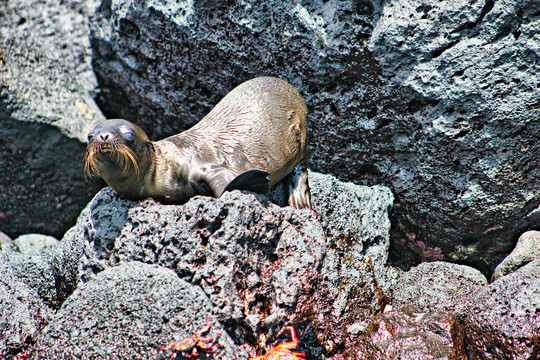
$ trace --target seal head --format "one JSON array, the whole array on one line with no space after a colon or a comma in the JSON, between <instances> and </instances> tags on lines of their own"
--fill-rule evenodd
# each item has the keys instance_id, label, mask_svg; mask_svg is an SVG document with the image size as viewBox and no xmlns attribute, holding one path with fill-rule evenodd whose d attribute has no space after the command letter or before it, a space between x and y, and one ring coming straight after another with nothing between
<instances>
[{"instance_id":1,"label":"seal head","mask_svg":"<svg viewBox=\"0 0 540 360\"><path fill-rule=\"evenodd\" d=\"M143 182L143 174L149 170L154 156L153 146L146 134L140 127L128 121L120 119L101 121L88 135L88 145L84 160L85 174L90 175L94 173L105 180L108 184L124 196L130 199L140 199L139 191L134 189Z\"/></svg>"}]
</instances>

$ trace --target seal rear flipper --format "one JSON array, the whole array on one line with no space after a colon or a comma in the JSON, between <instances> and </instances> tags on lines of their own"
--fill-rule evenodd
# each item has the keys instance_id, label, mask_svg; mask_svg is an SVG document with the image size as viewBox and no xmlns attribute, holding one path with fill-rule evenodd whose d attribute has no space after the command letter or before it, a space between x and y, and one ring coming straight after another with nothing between
<instances>
[{"instance_id":1,"label":"seal rear flipper","mask_svg":"<svg viewBox=\"0 0 540 360\"><path fill-rule=\"evenodd\" d=\"M225 191L238 190L246 190L262 194L267 194L270 190L270 182L268 178L269 172L257 169L253 169L240 174L229 183L225 189Z\"/></svg>"},{"instance_id":2,"label":"seal rear flipper","mask_svg":"<svg viewBox=\"0 0 540 360\"><path fill-rule=\"evenodd\" d=\"M292 173L287 176L286 181L286 186L288 189L289 198L288 199L289 205L297 209L301 209L305 208L312 209L310 188L308 178L308 172L306 167L301 165L297 165L295 169Z\"/></svg>"}]
</instances>

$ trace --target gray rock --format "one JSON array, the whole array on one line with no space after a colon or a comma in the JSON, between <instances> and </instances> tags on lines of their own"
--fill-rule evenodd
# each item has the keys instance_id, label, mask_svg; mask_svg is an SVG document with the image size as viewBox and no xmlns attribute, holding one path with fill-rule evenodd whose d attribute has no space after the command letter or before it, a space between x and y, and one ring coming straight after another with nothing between
<instances>
[{"instance_id":1,"label":"gray rock","mask_svg":"<svg viewBox=\"0 0 540 360\"><path fill-rule=\"evenodd\" d=\"M88 17L99 4L100 0L68 0L60 4L54 1L20 0L4 2L0 25L3 60L0 70L4 81L2 87L6 108L11 117L20 121L49 123L61 129L65 134L84 142L88 131L92 129L96 122L105 119L93 99L97 91L97 81L90 64L91 52L88 34Z\"/></svg>"},{"instance_id":2,"label":"gray rock","mask_svg":"<svg viewBox=\"0 0 540 360\"><path fill-rule=\"evenodd\" d=\"M361 186L348 182L343 182L332 175L309 171L309 180L312 197L313 209L331 243L335 246L340 246L348 243L351 247L348 252L361 255L360 262L368 258L377 269L381 269L384 274L390 245L389 231L390 225L389 215L393 208L394 197L390 189L383 186ZM287 206L283 185L280 183L272 189L269 197L272 201L281 206Z\"/></svg>"},{"instance_id":3,"label":"gray rock","mask_svg":"<svg viewBox=\"0 0 540 360\"><path fill-rule=\"evenodd\" d=\"M76 226L66 234L53 262L55 281L61 297L68 297L71 291L106 268L132 261L161 265L172 269L182 278L201 287L212 301L214 311L237 339L254 338L253 331L277 332L294 310L299 297L307 291L316 275L326 248L326 238L322 228L310 210L297 211L291 208L281 208L269 202L264 196L236 191L228 192L219 198L196 196L184 205L161 205L152 200L133 202L120 199L112 189L106 188L100 192L82 213ZM261 319L260 328L252 329L253 323L247 323L246 316L257 313ZM270 324L264 321L271 314L275 318Z\"/></svg>"},{"instance_id":4,"label":"gray rock","mask_svg":"<svg viewBox=\"0 0 540 360\"><path fill-rule=\"evenodd\" d=\"M382 267L387 263L390 243L389 233L390 223L389 215L392 210L394 198L390 188L380 186L366 187L347 182L342 182L332 175L326 175L310 171L311 189L313 200L313 208L328 236L334 244L338 242L347 242L351 244L350 252L363 255L362 259L357 259L362 261L366 258L370 258L374 265Z\"/></svg>"},{"instance_id":5,"label":"gray rock","mask_svg":"<svg viewBox=\"0 0 540 360\"><path fill-rule=\"evenodd\" d=\"M411 91L413 95L408 98L410 114L409 134L394 137L396 150L403 150L403 158L398 157L377 166L397 175L391 177L393 189L407 210L396 217L399 228L409 239L408 246L424 258L432 260L448 259L475 265L488 274L519 233L534 224L527 216L539 203L540 147L535 139L540 133L537 120L540 116L538 84L540 41L536 35L540 27L535 1L512 0L471 2L462 0L449 3L427 0L414 3L395 1L386 2L371 36L369 47L380 67L383 77Z\"/></svg>"},{"instance_id":6,"label":"gray rock","mask_svg":"<svg viewBox=\"0 0 540 360\"><path fill-rule=\"evenodd\" d=\"M45 326L52 314L48 307L44 304L38 296L36 291L17 278L13 271L4 254L0 252L0 319L3 319L0 323L0 357L5 358L11 358L33 343L34 343L41 329Z\"/></svg>"},{"instance_id":7,"label":"gray rock","mask_svg":"<svg viewBox=\"0 0 540 360\"><path fill-rule=\"evenodd\" d=\"M94 123L105 118L93 100L97 89L97 82L90 65L91 50L88 38L88 14L93 12L99 0L69 1L9 0L0 3L0 119L0 140L0 228L12 237L33 232L51 234L60 238L73 223L83 207L100 188L97 182L90 183L84 180L81 162L85 146L80 141L86 139L86 132L92 128Z\"/></svg>"},{"instance_id":8,"label":"gray rock","mask_svg":"<svg viewBox=\"0 0 540 360\"><path fill-rule=\"evenodd\" d=\"M418 311L430 313L441 312L457 313L466 307L470 298L477 295L488 283L486 278L477 270L467 266L441 262L434 262L430 263L423 263L402 274L393 288L393 294L391 304L395 310L410 306L415 307Z\"/></svg>"},{"instance_id":9,"label":"gray rock","mask_svg":"<svg viewBox=\"0 0 540 360\"><path fill-rule=\"evenodd\" d=\"M6 234L0 231L0 251L11 251L11 245L13 242L13 240Z\"/></svg>"},{"instance_id":10,"label":"gray rock","mask_svg":"<svg viewBox=\"0 0 540 360\"><path fill-rule=\"evenodd\" d=\"M463 311L461 317L465 324L465 344L469 358L482 359L537 359L540 353L540 260L535 260L527 265L508 275L503 277L492 283L472 298L470 307Z\"/></svg>"},{"instance_id":11,"label":"gray rock","mask_svg":"<svg viewBox=\"0 0 540 360\"><path fill-rule=\"evenodd\" d=\"M11 245L13 251L17 251L23 254L30 255L39 255L45 253L52 253L59 242L57 239L51 236L40 234L26 234L18 237L14 240L12 246Z\"/></svg>"},{"instance_id":12,"label":"gray rock","mask_svg":"<svg viewBox=\"0 0 540 360\"><path fill-rule=\"evenodd\" d=\"M163 358L169 358L173 352L162 353L159 348L172 342L190 336L207 324L207 315L212 313L211 302L201 289L178 278L174 272L163 267L136 262L128 262L103 271L93 279L76 290L54 316L49 324L43 331L31 354L32 358L42 359L89 358L136 358L155 359L159 355ZM245 359L248 353L236 346L224 331L218 339L224 345L211 354L213 359ZM224 328L213 315L212 328L203 336L212 336Z\"/></svg>"},{"instance_id":13,"label":"gray rock","mask_svg":"<svg viewBox=\"0 0 540 360\"><path fill-rule=\"evenodd\" d=\"M317 336L322 342L327 353L332 353L343 346L344 335L349 327L375 314L382 312L387 302L387 295L391 286L396 280L396 273L386 266L390 242L390 225L389 214L393 205L393 195L388 188L380 186L366 187L340 181L333 176L310 172L310 183L313 201L313 208L329 239L329 243L315 288L315 295L297 308L301 313L315 310L316 315L312 323L317 332Z\"/></svg>"},{"instance_id":14,"label":"gray rock","mask_svg":"<svg viewBox=\"0 0 540 360\"><path fill-rule=\"evenodd\" d=\"M52 255L60 242L55 238L50 236L39 234L27 234L17 237L10 246L3 249L5 255L5 259L11 267L14 274L22 281L31 288L37 290L38 295L45 304L52 308L56 308L58 304L54 279L51 265L52 259Z\"/></svg>"},{"instance_id":15,"label":"gray rock","mask_svg":"<svg viewBox=\"0 0 540 360\"><path fill-rule=\"evenodd\" d=\"M36 291L42 301L49 307L54 308L58 308L57 298L52 266L52 257L50 254L32 255L22 254L14 251L4 254L4 259L10 266L14 275L32 289Z\"/></svg>"},{"instance_id":16,"label":"gray rock","mask_svg":"<svg viewBox=\"0 0 540 360\"><path fill-rule=\"evenodd\" d=\"M539 186L540 128L535 122L539 117L537 32L540 27L533 2L517 0L475 2L461 0L451 3L426 0L416 5L399 1L375 2L341 1L234 1L223 4L212 2L185 2L166 5L154 0L136 1L104 2L91 25L91 35L94 52L93 64L103 89L100 98L106 111L138 122L154 139L173 134L199 120L234 86L255 76L274 75L289 81L303 94L310 110L310 164L315 170L364 184L387 184L398 198L393 214L396 262L449 259L475 265L488 274L510 247L517 234L534 225L527 215L540 204Z\"/></svg>"},{"instance_id":17,"label":"gray rock","mask_svg":"<svg viewBox=\"0 0 540 360\"><path fill-rule=\"evenodd\" d=\"M492 276L492 281L493 281L514 271L532 261L536 259L540 259L540 231L529 231L520 236L514 249L496 268Z\"/></svg>"},{"instance_id":18,"label":"gray rock","mask_svg":"<svg viewBox=\"0 0 540 360\"><path fill-rule=\"evenodd\" d=\"M220 320L239 341L254 343L261 332L272 341L283 325L292 323L302 327L308 326L301 341L313 344L306 351L313 357L342 346L345 333L349 325L381 311L384 306L389 282L395 280L384 264L387 257L390 227L388 212L392 206L392 195L388 188L380 187L369 188L340 182L330 176L310 173L314 206L320 213L277 206L261 195L236 191L228 192L218 199L198 195L183 205L161 205L152 200L136 202L124 200L109 188L102 190L81 214L76 226L67 232L55 254L53 270L60 301L64 301L74 290L103 270L132 260L162 265L173 270L182 278L201 287L209 297ZM323 347L317 344L317 338L327 340ZM345 227L346 218L350 226Z\"/></svg>"}]
</instances>

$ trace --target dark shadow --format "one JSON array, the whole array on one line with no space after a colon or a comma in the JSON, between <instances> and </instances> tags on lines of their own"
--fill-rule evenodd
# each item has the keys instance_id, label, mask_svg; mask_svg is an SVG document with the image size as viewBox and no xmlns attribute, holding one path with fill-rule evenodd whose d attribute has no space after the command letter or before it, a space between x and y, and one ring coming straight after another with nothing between
<instances>
[{"instance_id":1,"label":"dark shadow","mask_svg":"<svg viewBox=\"0 0 540 360\"><path fill-rule=\"evenodd\" d=\"M28 123L11 119L5 103L0 99L0 189L0 230L13 237L28 233L41 233L61 238L68 229L75 224L76 219L81 211L102 186L99 180L84 179L82 160L85 150L85 145L62 134L60 130L53 126L40 123Z\"/></svg>"}]
</instances>

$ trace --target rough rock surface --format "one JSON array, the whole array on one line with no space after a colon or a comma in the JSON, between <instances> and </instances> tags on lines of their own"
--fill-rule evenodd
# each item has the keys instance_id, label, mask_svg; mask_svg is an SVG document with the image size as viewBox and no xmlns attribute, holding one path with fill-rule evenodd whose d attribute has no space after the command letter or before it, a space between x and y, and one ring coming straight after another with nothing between
<instances>
[{"instance_id":1,"label":"rough rock surface","mask_svg":"<svg viewBox=\"0 0 540 360\"><path fill-rule=\"evenodd\" d=\"M478 270L465 266L442 262L434 262L430 263L423 263L402 274L399 279L394 285L391 304L396 310L409 306L415 307L418 311L427 313L444 312L455 313L462 309L468 304L468 300L482 290L488 283L486 278Z\"/></svg>"},{"instance_id":2,"label":"rough rock surface","mask_svg":"<svg viewBox=\"0 0 540 360\"><path fill-rule=\"evenodd\" d=\"M397 263L409 259L452 260L473 265L488 274L526 228L537 227L538 216L529 216L540 203L539 187L540 131L537 120L540 116L538 32L540 21L534 0L479 1L473 4L465 0L446 2L427 0L415 3L387 1L382 4L366 1L251 1L166 3L155 0L104 1L91 24L94 67L102 88L100 103L107 113L137 121L154 139L169 135L198 121L235 85L255 76L274 75L289 81L303 94L310 110L309 121L311 142L309 148L312 168L363 184L383 183L392 187L397 199L393 217ZM408 258L403 253L403 249L411 250Z\"/></svg>"},{"instance_id":3,"label":"rough rock surface","mask_svg":"<svg viewBox=\"0 0 540 360\"><path fill-rule=\"evenodd\" d=\"M12 246L13 241L8 235L0 231L0 250L9 249L11 249L11 244Z\"/></svg>"},{"instance_id":4,"label":"rough rock surface","mask_svg":"<svg viewBox=\"0 0 540 360\"><path fill-rule=\"evenodd\" d=\"M448 259L475 265L487 274L525 229L540 229L539 152L539 14L534 0L422 1L414 4L397 0L380 3L364 1L290 1L166 2L158 0L103 0L91 24L93 49L88 44L86 22L99 0L0 1L0 229L13 236L36 231L60 237L99 186L83 182L80 163L85 147L79 142L95 121L103 117L91 98L95 95L108 116L123 116L140 124L156 139L188 127L208 112L234 85L258 75L273 75L286 79L300 90L310 107L311 165L316 169L362 184L387 183L398 195L394 215L394 261ZM138 299L162 295L123 287L136 311L122 313L117 303L103 301L102 287L116 300L113 282L153 285L148 274L208 298L189 305L190 313L210 308L222 328L254 355L256 343L276 344L276 334L284 324L294 324L301 338L300 349L310 358L356 356L389 357L388 348L397 349L400 357L460 357L462 333L451 314L395 311L369 320L387 304L387 291L396 281L396 274L385 268L389 243L388 227L392 196L386 188L374 187L372 193L327 176L315 176L312 185L319 222L312 213L278 208L259 195L232 192L217 200L199 197L182 206L163 206L153 201L125 202L106 189L92 201L51 259L49 255L0 254L0 357L29 350L51 313L46 304L63 307L41 339L38 357L86 356L78 346L96 334L104 341L87 350L100 357L118 348L136 358L135 349L156 356L158 347L178 336L188 335L204 324L204 318L184 319L177 312L166 319L149 311L144 321L137 317L142 305L157 305ZM418 279L417 268L400 279L418 280L418 303L425 310L438 310L424 290L433 278L432 294L446 310L458 310L466 330L466 352L470 359L536 358L540 356L538 260L478 291L454 291L456 287L483 283L477 274L446 266L451 282L440 276ZM104 317L127 327L94 328L86 319L94 314L85 301L95 299ZM163 343L153 325L175 318ZM94 49L93 63L102 87L101 93L88 63ZM394 292L394 301L404 303L411 292ZM472 296L468 308L461 304Z\"/></svg>"},{"instance_id":5,"label":"rough rock surface","mask_svg":"<svg viewBox=\"0 0 540 360\"><path fill-rule=\"evenodd\" d=\"M466 347L469 358L488 359L537 359L540 355L540 260L536 260L510 274L500 278L485 288L472 298L471 305L461 316L465 321Z\"/></svg>"},{"instance_id":6,"label":"rough rock surface","mask_svg":"<svg viewBox=\"0 0 540 360\"><path fill-rule=\"evenodd\" d=\"M387 261L390 242L389 234L387 230L390 226L390 220L387 215L392 211L394 198L389 188L381 186L366 187L340 181L335 176L310 172L310 184L313 201L313 209L331 241L334 247L343 247L342 250L354 254L363 254L362 258L355 261L364 261L367 257L372 261L375 267L384 267Z\"/></svg>"},{"instance_id":7,"label":"rough rock surface","mask_svg":"<svg viewBox=\"0 0 540 360\"><path fill-rule=\"evenodd\" d=\"M365 330L358 336L351 336L350 345L344 354L334 356L331 360L354 360L383 359L418 360L466 360L462 338L462 328L456 317L450 314L442 312L426 313L418 312L411 307L402 311L393 311L376 316Z\"/></svg>"},{"instance_id":8,"label":"rough rock surface","mask_svg":"<svg viewBox=\"0 0 540 360\"><path fill-rule=\"evenodd\" d=\"M381 67L383 76L414 92L411 123L412 136L403 137L399 143L409 147L405 164L399 161L393 168L401 174L392 187L409 210L399 223L417 244L420 251L426 239L426 251L441 248L448 259L496 265L496 258L489 257L509 250L520 229L540 225L529 222L527 215L537 207L540 200L538 188L540 146L534 139L540 134L539 77L540 40L537 35L540 25L536 2L525 0L481 1L477 2L461 1L442 2L427 0L418 3L391 1L386 3L372 35L369 47ZM418 211L424 214L421 224L414 217Z\"/></svg>"},{"instance_id":9,"label":"rough rock surface","mask_svg":"<svg viewBox=\"0 0 540 360\"><path fill-rule=\"evenodd\" d=\"M99 358L155 359L162 354L159 347L192 335L207 323L207 315L212 313L212 305L206 294L198 287L192 285L181 279L172 271L163 267L136 262L128 262L103 271L93 279L76 290L54 316L42 333L30 356L36 359ZM224 345L211 355L216 359L246 359L247 353L236 347L224 331L218 340ZM204 336L213 336L222 328L213 315L212 329ZM164 359L171 356L172 350L160 357Z\"/></svg>"},{"instance_id":10,"label":"rough rock surface","mask_svg":"<svg viewBox=\"0 0 540 360\"><path fill-rule=\"evenodd\" d=\"M76 226L67 233L55 255L53 269L60 301L64 300L82 283L91 279L103 269L130 261L139 261L168 267L188 282L201 286L212 302L215 315L237 341L255 343L260 333L272 340L283 325L293 323L302 331L303 341L313 345L303 350L314 356L342 348L347 326L365 317L383 311L387 277L381 264L376 270L366 254L378 254L381 248L388 249L389 229L388 213L392 206L392 194L387 188L355 189L319 174L312 174L312 186L315 192L319 187L336 186L339 201L334 200L337 209L349 208L359 218L349 215L350 227L363 230L337 244L328 241L324 230L311 211L282 208L270 202L264 196L236 191L226 193L217 199L199 196L182 205L161 205L152 200L137 202L123 200L110 188L103 189L82 213ZM314 199L317 209L331 200L322 195ZM317 215L321 218L339 212L326 205L328 213ZM325 339L322 348L317 339ZM334 235L339 238L338 230Z\"/></svg>"},{"instance_id":11,"label":"rough rock surface","mask_svg":"<svg viewBox=\"0 0 540 360\"><path fill-rule=\"evenodd\" d=\"M85 181L83 174L81 162L85 146L78 140L85 140L87 131L98 121L104 118L93 99L97 90L97 81L90 66L91 50L88 37L88 16L98 4L99 0L67 0L62 2L50 0L10 0L0 2L0 122L0 204L0 229L13 237L23 234L35 232L53 235L60 238L73 223L83 207L99 189L99 184Z\"/></svg>"},{"instance_id":12,"label":"rough rock surface","mask_svg":"<svg viewBox=\"0 0 540 360\"><path fill-rule=\"evenodd\" d=\"M252 332L258 332L260 327L276 326L284 321L302 291L310 282L308 275L313 273L320 264L326 245L326 236L310 211L295 211L291 208L282 209L272 204L264 197L252 194L243 194L238 191L227 193L218 199L207 197L194 197L183 206L161 205L151 199L138 203L120 199L112 189L108 188L98 194L81 215L77 226L68 232L62 242L62 248L55 260L56 283L69 284L74 288L82 281L90 279L96 273L108 267L134 260L168 267L175 270L180 277L201 286L209 296L220 315L220 320L234 331L241 331L239 325L247 321ZM264 316L261 323L260 314Z\"/></svg>"},{"instance_id":13,"label":"rough rock surface","mask_svg":"<svg viewBox=\"0 0 540 360\"><path fill-rule=\"evenodd\" d=\"M27 347L35 341L41 330L47 323L52 314L48 307L41 300L35 290L30 287L16 277L4 256L0 251L0 358L11 358L22 349Z\"/></svg>"},{"instance_id":14,"label":"rough rock surface","mask_svg":"<svg viewBox=\"0 0 540 360\"><path fill-rule=\"evenodd\" d=\"M39 255L43 253L52 253L59 242L55 237L39 234L26 234L20 236L16 238L8 249L1 249L5 252L7 250L16 251L28 255Z\"/></svg>"},{"instance_id":15,"label":"rough rock surface","mask_svg":"<svg viewBox=\"0 0 540 360\"><path fill-rule=\"evenodd\" d=\"M2 57L0 72L2 76L2 110L18 121L46 123L54 125L72 137L85 142L87 132L103 117L93 99L97 91L97 81L90 64L91 54L89 39L88 18L99 4L100 0L66 0L61 2L50 0L12 0L3 2L0 18L0 25Z\"/></svg>"},{"instance_id":16,"label":"rough rock surface","mask_svg":"<svg viewBox=\"0 0 540 360\"><path fill-rule=\"evenodd\" d=\"M516 246L510 255L505 258L496 268L492 276L492 281L494 281L501 277L510 273L536 259L540 259L540 231L529 231L521 235Z\"/></svg>"},{"instance_id":17,"label":"rough rock surface","mask_svg":"<svg viewBox=\"0 0 540 360\"><path fill-rule=\"evenodd\" d=\"M328 237L328 245L319 276L315 283L315 296L303 299L298 308L299 313L315 313L312 325L327 353L333 353L343 348L346 334L349 328L356 327L374 314L381 313L388 302L389 289L397 279L397 273L386 266L390 242L389 232L390 226L389 214L393 205L393 195L388 188L380 186L366 187L340 181L333 176L310 172L310 183L313 200L313 208Z\"/></svg>"},{"instance_id":18,"label":"rough rock surface","mask_svg":"<svg viewBox=\"0 0 540 360\"><path fill-rule=\"evenodd\" d=\"M3 252L5 261L9 265L14 276L38 293L40 299L49 307L54 308L58 308L57 296L53 274L52 261L52 255L46 253L29 255L20 253L15 251Z\"/></svg>"}]
</instances>

